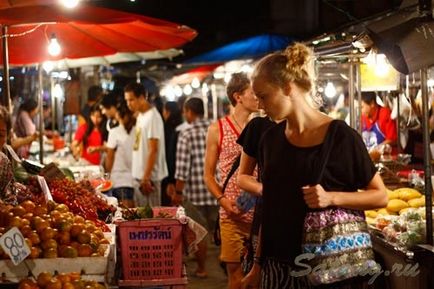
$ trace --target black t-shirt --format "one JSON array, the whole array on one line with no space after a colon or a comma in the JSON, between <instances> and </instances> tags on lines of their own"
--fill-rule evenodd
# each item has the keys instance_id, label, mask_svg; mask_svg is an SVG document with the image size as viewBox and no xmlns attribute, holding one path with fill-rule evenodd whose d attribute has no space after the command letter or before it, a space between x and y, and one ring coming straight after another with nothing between
<instances>
[{"instance_id":1,"label":"black t-shirt","mask_svg":"<svg viewBox=\"0 0 434 289\"><path fill-rule=\"evenodd\" d=\"M345 191L351 192L366 187L374 175L376 171L363 142L359 134L344 122L335 120L330 126L336 125L336 134L332 140L327 141L328 131L324 143L310 147L298 147L290 143L285 136L285 121L267 130L259 145L259 161L263 162L263 171L262 175L263 189L262 247L262 256L292 263L301 252L301 246L304 218L307 211L307 207L304 201L301 187L314 184L318 178L322 153L331 147L330 156L325 169L321 184L326 190Z\"/></svg>"},{"instance_id":2,"label":"black t-shirt","mask_svg":"<svg viewBox=\"0 0 434 289\"><path fill-rule=\"evenodd\" d=\"M243 147L243 151L248 155L258 160L259 145L261 138L267 129L271 127L276 124L267 117L256 117L251 120L246 126L243 130L238 139L237 142L239 144Z\"/></svg>"}]
</instances>

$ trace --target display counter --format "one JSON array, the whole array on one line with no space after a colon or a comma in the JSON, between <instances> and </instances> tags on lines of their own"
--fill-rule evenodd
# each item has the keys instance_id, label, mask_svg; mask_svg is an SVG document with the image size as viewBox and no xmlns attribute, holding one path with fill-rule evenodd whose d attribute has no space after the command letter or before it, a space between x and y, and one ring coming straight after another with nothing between
<instances>
[{"instance_id":1,"label":"display counter","mask_svg":"<svg viewBox=\"0 0 434 289\"><path fill-rule=\"evenodd\" d=\"M419 245L410 250L397 246L389 242L376 232L371 233L374 250L378 261L380 263L383 271L379 277L384 283L380 286L376 286L376 288L405 289L429 289L434 288L433 282L434 274L434 250L430 251L424 248L425 245Z\"/></svg>"}]
</instances>

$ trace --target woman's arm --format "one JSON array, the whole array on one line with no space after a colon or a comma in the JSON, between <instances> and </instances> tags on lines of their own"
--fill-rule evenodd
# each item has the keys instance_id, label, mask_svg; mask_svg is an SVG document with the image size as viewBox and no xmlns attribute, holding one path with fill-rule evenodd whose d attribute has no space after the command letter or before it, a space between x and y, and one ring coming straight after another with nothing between
<instances>
[{"instance_id":1,"label":"woman's arm","mask_svg":"<svg viewBox=\"0 0 434 289\"><path fill-rule=\"evenodd\" d=\"M13 137L11 141L11 147L15 150L16 150L22 146L31 144L33 141L37 139L38 135L37 133L33 133L35 134L24 137Z\"/></svg>"},{"instance_id":2,"label":"woman's arm","mask_svg":"<svg viewBox=\"0 0 434 289\"><path fill-rule=\"evenodd\" d=\"M71 149L72 155L73 153L74 158L78 160L81 156L80 142L77 140L73 140L73 142L72 142L70 147Z\"/></svg>"},{"instance_id":3,"label":"woman's arm","mask_svg":"<svg viewBox=\"0 0 434 289\"><path fill-rule=\"evenodd\" d=\"M304 198L307 205L311 208L325 208L331 206L337 206L351 209L364 210L375 209L387 206L388 199L387 195L386 188L379 174L376 173L364 191L352 192L326 192L321 185L318 184L314 186L307 186L303 187Z\"/></svg>"},{"instance_id":4,"label":"woman's arm","mask_svg":"<svg viewBox=\"0 0 434 289\"><path fill-rule=\"evenodd\" d=\"M256 178L253 175L253 173L257 163L256 159L248 155L243 151L241 157L238 175L237 182L238 186L242 189L254 195L258 196L262 196L262 183L258 182Z\"/></svg>"},{"instance_id":5,"label":"woman's arm","mask_svg":"<svg viewBox=\"0 0 434 289\"><path fill-rule=\"evenodd\" d=\"M23 112L21 115L22 119L22 123L24 127L25 133L28 136L33 135L36 131L36 127L28 112L23 111Z\"/></svg>"}]
</instances>

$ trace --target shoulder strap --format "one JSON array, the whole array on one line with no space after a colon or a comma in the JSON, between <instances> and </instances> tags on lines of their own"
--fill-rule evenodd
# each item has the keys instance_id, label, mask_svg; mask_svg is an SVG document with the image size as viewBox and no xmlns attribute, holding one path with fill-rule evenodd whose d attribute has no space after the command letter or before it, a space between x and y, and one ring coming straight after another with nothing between
<instances>
[{"instance_id":1,"label":"shoulder strap","mask_svg":"<svg viewBox=\"0 0 434 289\"><path fill-rule=\"evenodd\" d=\"M222 189L222 193L223 195L230 179L238 168L239 167L241 154L239 155L238 155L231 167L231 168L224 182Z\"/></svg>"},{"instance_id":2,"label":"shoulder strap","mask_svg":"<svg viewBox=\"0 0 434 289\"><path fill-rule=\"evenodd\" d=\"M315 184L320 184L322 180L329 158L331 152L333 147L333 144L335 136L337 129L338 120L333 120L329 125L323 145L321 150L321 154L320 156L321 160L319 163L319 168L320 168L318 176Z\"/></svg>"}]
</instances>

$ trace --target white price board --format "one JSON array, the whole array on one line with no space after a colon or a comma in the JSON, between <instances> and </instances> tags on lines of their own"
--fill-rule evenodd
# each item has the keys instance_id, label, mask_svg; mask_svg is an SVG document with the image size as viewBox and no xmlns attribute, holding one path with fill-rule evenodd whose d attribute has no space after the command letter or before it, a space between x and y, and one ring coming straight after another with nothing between
<instances>
[{"instance_id":1,"label":"white price board","mask_svg":"<svg viewBox=\"0 0 434 289\"><path fill-rule=\"evenodd\" d=\"M5 146L7 150L12 157L16 162L20 163L22 162L21 160L14 150L10 145L6 144L5 145Z\"/></svg>"},{"instance_id":2,"label":"white price board","mask_svg":"<svg viewBox=\"0 0 434 289\"><path fill-rule=\"evenodd\" d=\"M41 188L44 195L45 199L46 202L51 201L53 201L53 199L49 188L44 177L42 176L37 176L38 182Z\"/></svg>"},{"instance_id":3,"label":"white price board","mask_svg":"<svg viewBox=\"0 0 434 289\"><path fill-rule=\"evenodd\" d=\"M14 265L18 265L31 253L30 249L25 241L25 240L18 228L13 227L0 237L0 245L4 251L8 254Z\"/></svg>"}]
</instances>

